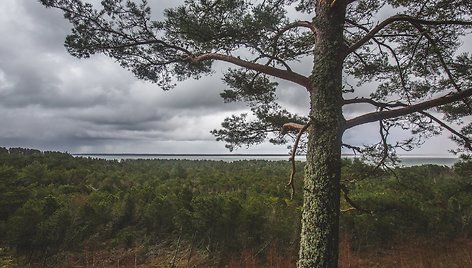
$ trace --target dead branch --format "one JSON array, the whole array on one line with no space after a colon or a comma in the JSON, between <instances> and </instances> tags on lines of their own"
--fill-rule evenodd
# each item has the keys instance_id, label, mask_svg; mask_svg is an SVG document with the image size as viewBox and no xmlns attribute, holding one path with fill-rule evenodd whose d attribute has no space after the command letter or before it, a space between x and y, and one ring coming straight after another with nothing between
<instances>
[{"instance_id":1,"label":"dead branch","mask_svg":"<svg viewBox=\"0 0 472 268\"><path fill-rule=\"evenodd\" d=\"M260 54L254 61L255 62L260 59L265 58L269 59L268 60L265 64L265 66L270 66L270 64L274 61L275 61L283 65L286 69L286 71L292 72L292 70L288 63L287 63L283 60L275 55L275 53L272 55L270 55L264 52L259 48L255 47L254 49Z\"/></svg>"},{"instance_id":2,"label":"dead branch","mask_svg":"<svg viewBox=\"0 0 472 268\"><path fill-rule=\"evenodd\" d=\"M395 61L403 90L408 98L409 98L408 90L406 88L406 80L403 71L401 67L400 61L397 55L397 54L393 48L385 43L380 41L376 38L377 36L376 35L372 37L372 39L378 46L381 51L381 47L384 47L388 49L392 55ZM349 19L346 19L346 21L364 31L368 33L369 29L364 26L357 23L356 22Z\"/></svg>"},{"instance_id":3,"label":"dead branch","mask_svg":"<svg viewBox=\"0 0 472 268\"><path fill-rule=\"evenodd\" d=\"M353 207L349 207L351 208L343 209L339 210L344 213L347 212L353 211L357 209Z\"/></svg>"},{"instance_id":4,"label":"dead branch","mask_svg":"<svg viewBox=\"0 0 472 268\"><path fill-rule=\"evenodd\" d=\"M292 130L299 131L304 128L305 125L300 124L292 122L288 122L290 123L285 123L282 127L282 133L283 135L287 133L287 132Z\"/></svg>"},{"instance_id":5,"label":"dead branch","mask_svg":"<svg viewBox=\"0 0 472 268\"><path fill-rule=\"evenodd\" d=\"M342 185L341 186L341 190L343 194L345 201L352 207L346 210L345 211L341 210L342 212L354 210L354 209L365 213L372 213L372 211L369 211L361 207L357 204L348 196L349 192L349 191L346 186Z\"/></svg>"},{"instance_id":6,"label":"dead branch","mask_svg":"<svg viewBox=\"0 0 472 268\"><path fill-rule=\"evenodd\" d=\"M309 122L305 125L301 125L296 123L286 123L283 128L288 128L297 129L299 130L294 143L293 147L291 151L291 155L289 159L290 162L291 160L292 168L289 181L286 186L290 186L291 188L291 198L292 200L295 193L294 180L294 179L296 172L296 164L295 160L296 152L298 148L298 145L302 135L307 129L310 126L311 122Z\"/></svg>"},{"instance_id":7,"label":"dead branch","mask_svg":"<svg viewBox=\"0 0 472 268\"><path fill-rule=\"evenodd\" d=\"M269 55L256 48L261 55L269 59L267 63L264 65L270 65L274 60L279 62L283 65L284 65L287 71L292 72L292 70L288 64L283 60L277 57L276 56L276 51L277 43L280 37L286 32L292 29L297 28L307 28L314 34L316 34L316 29L312 23L308 21L296 21L288 24L277 32L272 38L271 45L270 45L274 50L272 54L273 55Z\"/></svg>"}]
</instances>

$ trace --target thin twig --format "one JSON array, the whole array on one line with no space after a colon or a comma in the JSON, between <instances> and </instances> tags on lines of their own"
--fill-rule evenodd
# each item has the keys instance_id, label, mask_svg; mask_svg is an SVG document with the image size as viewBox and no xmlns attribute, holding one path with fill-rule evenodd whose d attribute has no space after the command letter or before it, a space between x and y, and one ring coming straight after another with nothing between
<instances>
[{"instance_id":1,"label":"thin twig","mask_svg":"<svg viewBox=\"0 0 472 268\"><path fill-rule=\"evenodd\" d=\"M426 37L433 47L433 52L435 52L451 84L456 90L457 92L461 92L462 90L458 84L457 83L452 73L441 52L440 51L439 47L434 39L429 35L427 31L421 24L413 22L410 23L422 34L422 35ZM472 107L468 99L466 98L465 98L462 100L467 107L468 107L469 111L472 111Z\"/></svg>"},{"instance_id":2,"label":"thin twig","mask_svg":"<svg viewBox=\"0 0 472 268\"><path fill-rule=\"evenodd\" d=\"M375 170L376 170L381 166L385 165L385 162L388 156L388 146L387 137L389 133L388 129L385 126L383 122L383 120L379 120L379 132L381 137L382 143L382 157L381 159L374 169Z\"/></svg>"}]
</instances>

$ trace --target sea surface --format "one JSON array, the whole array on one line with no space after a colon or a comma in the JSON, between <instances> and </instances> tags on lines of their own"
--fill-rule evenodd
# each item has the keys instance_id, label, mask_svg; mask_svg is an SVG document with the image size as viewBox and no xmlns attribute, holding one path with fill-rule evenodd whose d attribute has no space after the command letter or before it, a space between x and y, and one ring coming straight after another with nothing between
<instances>
[{"instance_id":1,"label":"sea surface","mask_svg":"<svg viewBox=\"0 0 472 268\"><path fill-rule=\"evenodd\" d=\"M98 154L72 154L77 157L86 157L110 160L117 160L119 161L127 159L153 159L176 160L206 160L232 162L243 160L257 160L280 161L289 161L289 155L279 154L263 154L259 155L251 154L102 154L96 153ZM400 165L406 166L410 166L428 164L442 165L451 166L460 160L453 156L442 156L420 155L404 155L398 157L401 161ZM305 155L296 156L296 160L301 161L305 161ZM359 157L352 155L342 155L346 158L354 158Z\"/></svg>"}]
</instances>

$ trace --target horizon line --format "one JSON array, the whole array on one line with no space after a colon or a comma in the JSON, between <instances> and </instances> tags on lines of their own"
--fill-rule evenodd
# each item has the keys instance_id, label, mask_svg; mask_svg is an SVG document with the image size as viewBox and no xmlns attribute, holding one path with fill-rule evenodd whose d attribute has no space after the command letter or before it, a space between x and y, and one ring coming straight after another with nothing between
<instances>
[{"instance_id":1,"label":"horizon line","mask_svg":"<svg viewBox=\"0 0 472 268\"><path fill-rule=\"evenodd\" d=\"M239 153L236 154L232 153L70 153L71 155L82 156L278 156L282 157L285 156L290 157L290 154L264 153L253 153L255 154ZM399 154L396 156L403 157L430 157L453 158L459 158L458 156L446 154ZM347 153L342 153L341 156L357 156L361 157L363 155L359 154ZM299 154L296 156L306 156L306 154Z\"/></svg>"}]
</instances>

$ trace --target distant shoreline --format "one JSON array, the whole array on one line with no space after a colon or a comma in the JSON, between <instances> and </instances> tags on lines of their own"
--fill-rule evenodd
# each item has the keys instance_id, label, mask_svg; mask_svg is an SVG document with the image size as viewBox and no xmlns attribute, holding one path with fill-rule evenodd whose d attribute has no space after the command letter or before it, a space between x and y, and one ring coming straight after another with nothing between
<instances>
[{"instance_id":1,"label":"distant shoreline","mask_svg":"<svg viewBox=\"0 0 472 268\"><path fill-rule=\"evenodd\" d=\"M229 162L251 160L284 161L288 161L290 157L288 154L135 154L128 154L122 153L118 154L108 153L82 153L78 154L71 154L75 157L86 157L120 161L125 160L176 160L211 161L222 161ZM428 164L434 164L439 165L452 166L459 161L458 157L447 155L398 155L400 162L399 166L410 166ZM361 158L361 155L347 154L343 154L341 158L352 159ZM296 159L298 161L306 162L306 155L298 155Z\"/></svg>"},{"instance_id":2,"label":"distant shoreline","mask_svg":"<svg viewBox=\"0 0 472 268\"><path fill-rule=\"evenodd\" d=\"M291 156L288 154L210 154L197 154L161 153L71 153L71 155L76 156L134 156L132 157L141 156L166 156L170 157L177 156L189 156L200 157L198 156L207 157L268 157L280 157ZM396 155L400 158L445 158L458 159L459 157L452 155L438 155L416 154L404 154L402 155ZM361 155L351 154L342 154L341 157L361 157ZM300 154L299 156L306 156L306 154Z\"/></svg>"},{"instance_id":3,"label":"distant shoreline","mask_svg":"<svg viewBox=\"0 0 472 268\"><path fill-rule=\"evenodd\" d=\"M229 156L236 156L234 157L241 156L289 156L289 154L180 154L152 153L71 153L72 155L83 156L222 156L220 157ZM303 156L305 155L300 155Z\"/></svg>"}]
</instances>

